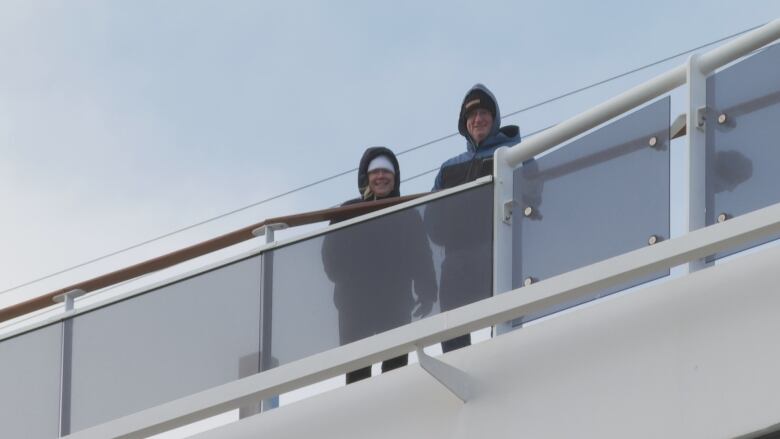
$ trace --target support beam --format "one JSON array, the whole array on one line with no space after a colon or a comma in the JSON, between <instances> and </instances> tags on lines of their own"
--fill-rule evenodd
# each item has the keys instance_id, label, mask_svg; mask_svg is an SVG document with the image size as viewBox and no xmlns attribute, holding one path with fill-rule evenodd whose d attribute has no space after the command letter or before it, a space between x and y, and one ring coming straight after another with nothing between
<instances>
[{"instance_id":1,"label":"support beam","mask_svg":"<svg viewBox=\"0 0 780 439\"><path fill-rule=\"evenodd\" d=\"M423 348L418 345L416 350L418 357L420 366L429 374L452 393L455 396L464 403L468 402L472 395L472 380L466 373L438 359L429 356L424 352Z\"/></svg>"}]
</instances>

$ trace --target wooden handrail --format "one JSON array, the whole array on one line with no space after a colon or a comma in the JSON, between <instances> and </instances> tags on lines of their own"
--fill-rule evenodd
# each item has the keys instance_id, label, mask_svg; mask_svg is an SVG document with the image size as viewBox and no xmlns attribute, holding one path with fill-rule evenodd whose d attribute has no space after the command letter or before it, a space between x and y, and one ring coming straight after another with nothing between
<instances>
[{"instance_id":1,"label":"wooden handrail","mask_svg":"<svg viewBox=\"0 0 780 439\"><path fill-rule=\"evenodd\" d=\"M0 310L0 322L5 321L51 306L55 297L70 291L78 289L88 292L94 291L178 264L239 243L254 238L253 230L268 224L282 223L292 227L326 221L341 221L415 199L427 194L422 193L399 197L359 203L339 207L268 219L264 221L158 257L144 261L122 269L42 295Z\"/></svg>"}]
</instances>

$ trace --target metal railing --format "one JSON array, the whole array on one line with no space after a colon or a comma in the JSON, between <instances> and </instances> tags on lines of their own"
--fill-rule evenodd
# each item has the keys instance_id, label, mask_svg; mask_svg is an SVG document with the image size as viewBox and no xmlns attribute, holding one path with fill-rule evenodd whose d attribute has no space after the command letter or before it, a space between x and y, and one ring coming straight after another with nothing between
<instances>
[{"instance_id":1,"label":"metal railing","mask_svg":"<svg viewBox=\"0 0 780 439\"><path fill-rule=\"evenodd\" d=\"M268 219L226 234L112 272L53 291L0 310L0 322L2 322L52 306L60 296L77 290L79 295L92 292L160 270L168 268L189 260L208 254L257 237L256 231L270 225L280 224L286 227L293 227L325 221L339 221L368 213L418 198L424 194L417 194L400 197L361 203L345 206Z\"/></svg>"},{"instance_id":2,"label":"metal railing","mask_svg":"<svg viewBox=\"0 0 780 439\"><path fill-rule=\"evenodd\" d=\"M626 281L685 263L690 263L690 271L700 268L702 259L715 253L780 233L780 205L771 206L711 227L704 227L701 180L704 165L702 144L704 135L698 132L702 119L706 75L780 37L780 20L776 20L702 56L693 56L687 63L642 84L513 148L499 150L494 161L493 196L493 297L418 321L266 371L75 433L73 438L143 437L237 408L395 356L416 350L424 361L430 361L422 351L423 347L475 330L544 310L556 304L576 299L597 290L612 287ZM526 160L685 84L690 88L687 118L689 159L685 190L688 223L685 235L565 273L515 291L512 285L512 209L516 207L512 181L514 170ZM465 187L426 196L389 209L395 211L431 201L469 188ZM358 221L352 221L332 228L346 227ZM485 184L485 179L470 186Z\"/></svg>"},{"instance_id":3,"label":"metal railing","mask_svg":"<svg viewBox=\"0 0 780 439\"><path fill-rule=\"evenodd\" d=\"M688 141L688 169L686 183L687 231L692 231L704 226L704 201L703 197L704 165L704 135L691 127L699 127L706 102L706 76L719 68L771 43L780 38L780 19L775 19L767 24L706 53L699 55L692 55L687 62L567 120L512 148L501 148L495 153L494 168L495 193L494 200L494 235L496 244L494 248L494 294L511 290L511 269L513 262L511 244L512 224L504 219L510 217L513 204L512 172L525 161L546 151L553 147L675 89L687 82L689 86L688 109L686 120ZM689 270L693 271L702 267L701 261L692 261Z\"/></svg>"},{"instance_id":4,"label":"metal railing","mask_svg":"<svg viewBox=\"0 0 780 439\"><path fill-rule=\"evenodd\" d=\"M553 304L574 299L628 280L710 255L750 241L763 238L780 232L780 203L711 227L704 228L677 238L569 272L536 284L437 315L255 375L146 410L67 436L75 439L130 438L141 438L166 431L308 385L313 384L375 362L415 350L422 355L422 348L462 334L543 310Z\"/></svg>"},{"instance_id":5,"label":"metal railing","mask_svg":"<svg viewBox=\"0 0 780 439\"><path fill-rule=\"evenodd\" d=\"M478 189L487 195L481 197L488 203L489 185L492 179L488 176L472 183L432 194L410 196L392 200L400 203L389 207L390 203L368 203L284 218L293 224L313 218L318 222L327 219L341 221L336 224L288 239L260 244L256 247L216 261L211 261L194 269L172 276L167 273L165 278L153 283L145 282L145 284L130 291L110 297L103 297L101 301L88 304L73 308L72 303L66 304L65 312L5 334L0 339L4 346L9 342L29 341L29 336L58 325L62 341L57 352L51 349L48 370L56 369L62 371L60 395L60 410L61 436L93 424L82 416L87 409L81 409L81 421L77 424L71 423L70 418L74 412L71 407L84 407L71 400L74 394L72 389L83 391L84 387L76 387L76 375L80 374L79 367L90 364L90 360L84 360L82 355L81 363L75 361L79 358L77 346L80 340L101 337L100 333L109 332L114 333L113 326L103 326L103 330L91 331L82 325L79 333L79 323L107 313L116 317L116 311L110 311L129 303L138 303L138 299L151 296L160 297L167 297L166 302L175 306L173 310L166 306L166 312L176 312L189 303L200 303L209 296L213 298L208 301L224 301L227 296L214 295L224 291L232 294L229 278L222 277L225 286L216 291L207 286L206 296L198 292L198 280L208 276L212 273L222 272L231 267L254 260L262 261L261 265L251 264L250 269L258 273L260 280L259 284L252 284L251 288L259 287L262 307L268 307L271 295L263 292L263 288L274 289L263 286L263 278L270 279L273 274L271 261L273 254L293 248L309 248L307 243L311 241L319 242L322 238L338 233L350 234L355 229L376 221L381 222L390 217L403 217L406 210L421 209L425 205L446 202L452 204L448 199ZM227 366L229 375L237 372L241 377L259 370L247 370L243 365L247 360L252 364L249 369L260 367L261 371L274 366L265 362L271 357L261 355L262 365L254 358L240 358L234 370L232 365ZM134 313L140 326L149 326L149 320L144 318L147 311L157 315L161 310L147 307ZM263 325L269 324L262 309L257 310L253 307L242 312L251 314L260 311L257 315ZM170 302L170 294L165 294L172 288L184 292L175 296L174 303ZM261 351L265 353L270 344L261 333ZM198 314L200 319L214 319L213 315L208 314L210 306L206 306L207 314ZM108 342L121 348L122 342L111 338ZM377 208L377 204L385 208L368 214L363 212ZM124 331L121 326L116 326L119 333L115 335L119 338ZM168 323L161 327L164 332L174 324ZM101 352L106 349L97 347L88 351ZM484 212L485 224L488 224L489 212ZM344 220L357 213L364 213L362 216ZM325 284L321 287L332 290L332 284ZM6 371L13 372L15 366L7 366ZM206 385L196 385L197 390L209 387ZM223 340L226 345L234 342L228 338ZM134 351L143 356L145 351L143 346L140 351ZM489 237L489 228L486 228L485 238ZM400 229L396 230L402 234L409 231ZM108 325L113 324L113 318L109 318ZM253 329L245 328L251 336ZM286 266L277 260L277 266ZM227 320L231 320L231 316L222 316ZM252 344L254 350L258 349L257 344ZM316 258L321 258L317 249ZM50 395L55 389L45 392ZM268 222L277 223L276 218ZM102 418L101 422L111 418ZM231 314L239 312L230 310ZM177 397L184 394L178 392ZM94 342L86 341L87 345ZM186 285L181 288L176 285ZM157 334L158 337L166 334Z\"/></svg>"}]
</instances>

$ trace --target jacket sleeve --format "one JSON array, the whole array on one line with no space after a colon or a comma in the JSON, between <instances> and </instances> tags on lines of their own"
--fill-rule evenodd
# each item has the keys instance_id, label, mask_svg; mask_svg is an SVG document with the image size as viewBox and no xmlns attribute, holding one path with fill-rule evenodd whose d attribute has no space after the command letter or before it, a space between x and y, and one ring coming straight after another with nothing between
<instances>
[{"instance_id":1,"label":"jacket sleeve","mask_svg":"<svg viewBox=\"0 0 780 439\"><path fill-rule=\"evenodd\" d=\"M340 231L331 231L324 236L321 253L324 271L330 280L337 283L340 280L349 275L350 264L346 257L348 253L350 243L349 240L348 232ZM353 199L340 204L344 206L359 203L362 199ZM330 225L337 223L332 221Z\"/></svg>"},{"instance_id":2,"label":"jacket sleeve","mask_svg":"<svg viewBox=\"0 0 780 439\"><path fill-rule=\"evenodd\" d=\"M435 178L433 188L432 186L432 191L438 191L442 189L443 182L442 181L442 169L441 166Z\"/></svg>"}]
</instances>

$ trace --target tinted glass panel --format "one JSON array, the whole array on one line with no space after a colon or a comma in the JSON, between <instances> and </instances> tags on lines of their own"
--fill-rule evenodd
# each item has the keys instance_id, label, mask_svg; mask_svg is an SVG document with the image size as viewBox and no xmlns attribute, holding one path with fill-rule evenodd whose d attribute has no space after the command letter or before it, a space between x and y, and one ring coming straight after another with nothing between
<instances>
[{"instance_id":1,"label":"tinted glass panel","mask_svg":"<svg viewBox=\"0 0 780 439\"><path fill-rule=\"evenodd\" d=\"M211 271L77 317L74 321L72 401L72 431L76 431L258 372L261 260L259 256Z\"/></svg>"},{"instance_id":2,"label":"tinted glass panel","mask_svg":"<svg viewBox=\"0 0 780 439\"><path fill-rule=\"evenodd\" d=\"M57 437L59 429L59 408L62 330L61 324L56 324L0 342L0 429L2 437L14 438L49 439Z\"/></svg>"},{"instance_id":3,"label":"tinted glass panel","mask_svg":"<svg viewBox=\"0 0 780 439\"><path fill-rule=\"evenodd\" d=\"M522 286L529 277L535 282L646 246L653 235L657 241L669 238L669 97L639 110L537 159L525 163L514 173L514 194L520 213L513 217L514 261L513 284L515 288ZM601 292L576 303L593 299L609 292ZM576 304L570 303L555 309L562 309Z\"/></svg>"},{"instance_id":4,"label":"tinted glass panel","mask_svg":"<svg viewBox=\"0 0 780 439\"><path fill-rule=\"evenodd\" d=\"M708 78L707 85L707 100L708 114L706 126L707 140L706 194L707 198L707 225L716 223L719 216L733 217L777 203L780 199L780 151L777 145L777 139L780 135L780 77L777 73L780 68L780 46L773 46Z\"/></svg>"},{"instance_id":5,"label":"tinted glass panel","mask_svg":"<svg viewBox=\"0 0 780 439\"><path fill-rule=\"evenodd\" d=\"M312 239L278 249L266 255L267 272L274 273L265 279L267 288L272 291L273 322L268 331L273 356L265 367L282 364L406 324L423 316L458 307L492 295L492 185L484 185L418 206L349 226Z\"/></svg>"}]
</instances>

